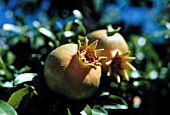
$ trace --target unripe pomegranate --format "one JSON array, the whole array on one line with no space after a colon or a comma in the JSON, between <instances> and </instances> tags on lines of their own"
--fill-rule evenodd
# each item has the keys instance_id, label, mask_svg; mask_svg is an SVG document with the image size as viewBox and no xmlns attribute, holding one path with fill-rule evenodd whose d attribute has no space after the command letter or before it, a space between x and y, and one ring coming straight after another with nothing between
<instances>
[{"instance_id":1,"label":"unripe pomegranate","mask_svg":"<svg viewBox=\"0 0 170 115\"><path fill-rule=\"evenodd\" d=\"M107 57L100 57L100 53L104 50L102 49L95 50L97 45L97 40L92 43L92 44L88 45L88 42L86 37L85 37L83 46L78 40L78 44L67 44L60 46L52 51L48 56L45 63L44 73L46 82L49 88L55 93L61 94L71 99L76 99L74 100L87 98L94 94L97 89L99 86L101 74L101 65L100 61L106 58Z\"/></svg>"},{"instance_id":2,"label":"unripe pomegranate","mask_svg":"<svg viewBox=\"0 0 170 115\"><path fill-rule=\"evenodd\" d=\"M126 80L129 80L129 78L126 70L135 70L135 69L129 62L135 59L135 57L128 57L129 53L130 53L127 42L125 40L123 36L118 32L121 29L119 28L115 30L110 26L109 25L108 29L103 29L94 31L88 34L87 36L89 39L89 43L91 43L96 40L98 40L98 44L97 48L104 48L104 50L102 54L103 55L107 57L107 59L102 61L102 68L104 73L107 73L108 76L113 75L115 78L116 76L117 81L120 82L120 77L119 75L123 76Z\"/></svg>"}]
</instances>

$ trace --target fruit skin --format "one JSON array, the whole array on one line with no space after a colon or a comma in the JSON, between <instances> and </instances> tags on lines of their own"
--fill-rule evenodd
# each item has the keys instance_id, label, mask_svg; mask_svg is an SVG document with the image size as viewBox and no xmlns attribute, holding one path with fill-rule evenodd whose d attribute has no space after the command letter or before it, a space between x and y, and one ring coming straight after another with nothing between
<instances>
[{"instance_id":1,"label":"fruit skin","mask_svg":"<svg viewBox=\"0 0 170 115\"><path fill-rule=\"evenodd\" d=\"M107 57L107 59L103 60L102 63L102 68L104 72L107 72L108 70L108 65L107 67L106 62L110 61L115 55L118 50L120 55L121 54L128 52L129 52L129 49L127 44L125 40L121 34L117 32L110 36L108 34L107 29L100 29L102 30L97 30L92 32L87 35L88 39L89 39L89 43L92 43L93 41L98 40L98 43L97 48L104 48L104 52L103 50L102 55Z\"/></svg>"},{"instance_id":2,"label":"fruit skin","mask_svg":"<svg viewBox=\"0 0 170 115\"><path fill-rule=\"evenodd\" d=\"M98 87L99 87L101 74L101 68L100 66L96 66L96 69L92 68L89 66L83 66L79 61L76 55L78 46L77 44L65 44L53 50L48 56L45 63L44 72L45 80L48 86L54 93L58 93L63 95L71 99L77 100L80 99L84 99L89 97L94 94Z\"/></svg>"},{"instance_id":3,"label":"fruit skin","mask_svg":"<svg viewBox=\"0 0 170 115\"><path fill-rule=\"evenodd\" d=\"M129 77L127 71L128 70L136 70L136 68L131 65L130 62L136 59L134 58L136 57L129 57L130 52L128 46L127 42L125 40L122 35L118 32L120 29L120 27L115 30L116 29L113 29L111 25L108 25L107 27L107 31L106 29L98 30L92 32L87 35L87 36L89 39L89 43L94 42L92 41L98 40L98 44L97 48L104 48L103 54L102 55L107 57L107 59L102 61L102 72L108 76L114 76L119 84L120 82L120 76L125 77L123 78L129 81Z\"/></svg>"}]
</instances>

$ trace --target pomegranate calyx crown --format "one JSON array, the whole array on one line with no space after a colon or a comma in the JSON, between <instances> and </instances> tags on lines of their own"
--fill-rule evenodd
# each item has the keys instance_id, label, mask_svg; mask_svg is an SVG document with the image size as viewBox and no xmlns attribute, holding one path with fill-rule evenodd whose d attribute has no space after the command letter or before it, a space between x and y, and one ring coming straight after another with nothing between
<instances>
[{"instance_id":1,"label":"pomegranate calyx crown","mask_svg":"<svg viewBox=\"0 0 170 115\"><path fill-rule=\"evenodd\" d=\"M96 66L100 66L102 65L100 61L106 59L106 57L104 56L100 56L102 52L104 49L97 49L96 51L96 45L97 47L98 40L95 41L89 45L88 44L88 40L86 36L84 38L84 42L82 46L80 42L78 39L78 44L77 42L78 46L77 57L80 62L83 66L89 66L95 69L96 69Z\"/></svg>"},{"instance_id":2,"label":"pomegranate calyx crown","mask_svg":"<svg viewBox=\"0 0 170 115\"><path fill-rule=\"evenodd\" d=\"M106 62L106 65L109 65L109 69L107 73L108 76L113 75L116 79L119 84L120 82L120 77L119 75L123 76L127 81L129 81L129 77L127 71L128 70L133 70L133 71L137 69L131 65L130 62L136 59L134 58L136 57L131 57L127 56L130 54L130 51L126 52L122 54L119 53L119 51L116 51L115 56L110 61Z\"/></svg>"}]
</instances>

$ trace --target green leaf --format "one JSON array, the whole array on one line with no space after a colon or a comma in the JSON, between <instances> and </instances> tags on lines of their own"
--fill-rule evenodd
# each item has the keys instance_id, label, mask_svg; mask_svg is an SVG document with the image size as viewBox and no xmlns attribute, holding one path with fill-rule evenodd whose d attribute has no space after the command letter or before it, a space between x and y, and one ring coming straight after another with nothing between
<instances>
[{"instance_id":1,"label":"green leaf","mask_svg":"<svg viewBox=\"0 0 170 115\"><path fill-rule=\"evenodd\" d=\"M69 109L67 107L67 115L71 115L71 113Z\"/></svg>"},{"instance_id":2,"label":"green leaf","mask_svg":"<svg viewBox=\"0 0 170 115\"><path fill-rule=\"evenodd\" d=\"M10 65L12 65L16 58L15 54L14 54L10 51L8 51L7 54L7 63Z\"/></svg>"},{"instance_id":3,"label":"green leaf","mask_svg":"<svg viewBox=\"0 0 170 115\"><path fill-rule=\"evenodd\" d=\"M79 39L82 43L84 40L84 36L78 35L78 41Z\"/></svg>"},{"instance_id":4,"label":"green leaf","mask_svg":"<svg viewBox=\"0 0 170 115\"><path fill-rule=\"evenodd\" d=\"M74 16L78 19L83 19L83 17L82 13L78 10L73 10L73 12Z\"/></svg>"},{"instance_id":5,"label":"green leaf","mask_svg":"<svg viewBox=\"0 0 170 115\"><path fill-rule=\"evenodd\" d=\"M36 37L35 42L35 47L36 49L40 48L40 47L45 45L45 41L43 37Z\"/></svg>"},{"instance_id":6,"label":"green leaf","mask_svg":"<svg viewBox=\"0 0 170 115\"><path fill-rule=\"evenodd\" d=\"M20 36L16 36L12 34L8 36L7 35L6 39L9 43L11 46L15 46L20 40Z\"/></svg>"},{"instance_id":7,"label":"green leaf","mask_svg":"<svg viewBox=\"0 0 170 115\"><path fill-rule=\"evenodd\" d=\"M13 77L13 76L9 70L8 72L8 70L5 63L4 62L1 56L0 57L0 65L5 73L5 74L7 78L8 79L12 79Z\"/></svg>"},{"instance_id":8,"label":"green leaf","mask_svg":"<svg viewBox=\"0 0 170 115\"><path fill-rule=\"evenodd\" d=\"M86 35L87 31L86 33L86 29L82 22L79 20L74 21L79 25L84 35Z\"/></svg>"},{"instance_id":9,"label":"green leaf","mask_svg":"<svg viewBox=\"0 0 170 115\"><path fill-rule=\"evenodd\" d=\"M7 103L10 105L15 109L17 109L19 106L20 104L20 107L25 107L28 103L29 99L34 95L32 94L36 91L35 90L33 86L30 86L23 88L13 93L9 99L8 99ZM25 100L25 104L24 102Z\"/></svg>"},{"instance_id":10,"label":"green leaf","mask_svg":"<svg viewBox=\"0 0 170 115\"><path fill-rule=\"evenodd\" d=\"M125 100L122 98L118 96L114 95L111 95L107 98L113 103L111 105L107 105L107 107L105 104L104 108L111 109L128 109L128 106Z\"/></svg>"},{"instance_id":11,"label":"green leaf","mask_svg":"<svg viewBox=\"0 0 170 115\"><path fill-rule=\"evenodd\" d=\"M15 86L22 83L30 81L34 80L32 79L38 74L34 73L25 73L18 75L14 80L14 84Z\"/></svg>"},{"instance_id":12,"label":"green leaf","mask_svg":"<svg viewBox=\"0 0 170 115\"><path fill-rule=\"evenodd\" d=\"M16 73L20 73L19 72L15 66L13 65L8 65L8 68L16 74ZM14 74L14 76L15 76L15 75Z\"/></svg>"},{"instance_id":13,"label":"green leaf","mask_svg":"<svg viewBox=\"0 0 170 115\"><path fill-rule=\"evenodd\" d=\"M12 88L13 86L13 81L6 81L4 82L0 81L0 87L8 88Z\"/></svg>"},{"instance_id":14,"label":"green leaf","mask_svg":"<svg viewBox=\"0 0 170 115\"><path fill-rule=\"evenodd\" d=\"M114 95L107 95L109 94L106 95L102 94L97 100L96 105L100 105L103 106L104 109L128 109L128 106L125 100L122 98L118 96Z\"/></svg>"},{"instance_id":15,"label":"green leaf","mask_svg":"<svg viewBox=\"0 0 170 115\"><path fill-rule=\"evenodd\" d=\"M92 112L90 106L87 104L83 111L79 112L82 114L80 115L92 115Z\"/></svg>"},{"instance_id":16,"label":"green leaf","mask_svg":"<svg viewBox=\"0 0 170 115\"><path fill-rule=\"evenodd\" d=\"M75 32L71 31L66 31L62 34L64 34L64 37L68 38L76 35Z\"/></svg>"},{"instance_id":17,"label":"green leaf","mask_svg":"<svg viewBox=\"0 0 170 115\"><path fill-rule=\"evenodd\" d=\"M108 115L108 112L102 107L98 105L94 105L92 109L92 114L95 115Z\"/></svg>"},{"instance_id":18,"label":"green leaf","mask_svg":"<svg viewBox=\"0 0 170 115\"><path fill-rule=\"evenodd\" d=\"M65 27L65 31L71 31L71 29L74 23L75 23L79 26L81 31L82 31L85 36L86 34L86 29L80 20L76 19L76 20L68 22L66 26Z\"/></svg>"},{"instance_id":19,"label":"green leaf","mask_svg":"<svg viewBox=\"0 0 170 115\"><path fill-rule=\"evenodd\" d=\"M65 31L70 31L73 24L73 21L71 21L67 23L65 27Z\"/></svg>"},{"instance_id":20,"label":"green leaf","mask_svg":"<svg viewBox=\"0 0 170 115\"><path fill-rule=\"evenodd\" d=\"M19 73L27 72L27 71L31 70L31 67L30 67L26 65L27 66L25 66L19 70Z\"/></svg>"},{"instance_id":21,"label":"green leaf","mask_svg":"<svg viewBox=\"0 0 170 115\"><path fill-rule=\"evenodd\" d=\"M111 24L107 25L107 32L108 36L111 36L118 32L121 28L122 27L119 27L116 29L113 28Z\"/></svg>"},{"instance_id":22,"label":"green leaf","mask_svg":"<svg viewBox=\"0 0 170 115\"><path fill-rule=\"evenodd\" d=\"M22 28L18 26L11 24L4 24L3 27L4 30L11 31L18 33L22 33Z\"/></svg>"},{"instance_id":23,"label":"green leaf","mask_svg":"<svg viewBox=\"0 0 170 115\"><path fill-rule=\"evenodd\" d=\"M17 112L7 103L1 100L0 101L0 115L17 115Z\"/></svg>"},{"instance_id":24,"label":"green leaf","mask_svg":"<svg viewBox=\"0 0 170 115\"><path fill-rule=\"evenodd\" d=\"M9 46L5 44L2 44L0 47L0 56L1 56L5 55L8 50L9 50Z\"/></svg>"},{"instance_id":25,"label":"green leaf","mask_svg":"<svg viewBox=\"0 0 170 115\"><path fill-rule=\"evenodd\" d=\"M57 40L56 39L55 35L49 30L45 28L41 27L40 29L39 27L39 32L51 39L53 41Z\"/></svg>"}]
</instances>

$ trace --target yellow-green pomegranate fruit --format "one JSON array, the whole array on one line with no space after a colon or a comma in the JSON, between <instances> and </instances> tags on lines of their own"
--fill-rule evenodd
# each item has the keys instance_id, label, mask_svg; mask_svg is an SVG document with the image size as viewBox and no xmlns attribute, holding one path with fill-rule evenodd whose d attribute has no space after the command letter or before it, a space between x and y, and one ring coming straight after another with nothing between
<instances>
[{"instance_id":1,"label":"yellow-green pomegranate fruit","mask_svg":"<svg viewBox=\"0 0 170 115\"><path fill-rule=\"evenodd\" d=\"M98 40L98 43L97 48L104 48L104 50L102 53L102 55L107 57L107 59L102 61L102 67L103 73L105 73L109 76L111 75L115 77L116 77L117 81L120 82L120 75L123 76L128 82L129 78L126 70L135 70L135 68L128 62L130 62L136 58L134 57L130 57L128 56L130 53L127 42L125 40L123 36L116 30L109 31L106 29L102 29L100 30L96 30L88 34L87 36L89 40L89 43L91 43L95 41L96 40Z\"/></svg>"},{"instance_id":2,"label":"yellow-green pomegranate fruit","mask_svg":"<svg viewBox=\"0 0 170 115\"><path fill-rule=\"evenodd\" d=\"M107 57L107 59L102 61L102 62L106 62L112 59L112 58L115 54L115 51L119 51L120 53L121 54L129 51L128 45L127 44L124 38L120 33L116 33L110 36L109 37L108 33L106 29L100 29L102 30L97 30L92 32L88 35L89 43L91 43L95 41L96 40L98 40L98 43L97 48L102 48L105 50L101 53Z\"/></svg>"},{"instance_id":3,"label":"yellow-green pomegranate fruit","mask_svg":"<svg viewBox=\"0 0 170 115\"><path fill-rule=\"evenodd\" d=\"M68 44L62 45L53 50L48 56L45 63L44 72L45 80L47 84L47 85L52 92L63 95L68 98L75 100L88 98L89 97L93 95L99 86L100 82L101 72L101 65L100 61L106 58L101 56L100 55L103 50L104 49L100 49L96 50L97 42L99 41L94 41L92 44L88 45L87 38L85 37L83 46L78 40L78 44Z\"/></svg>"}]
</instances>

